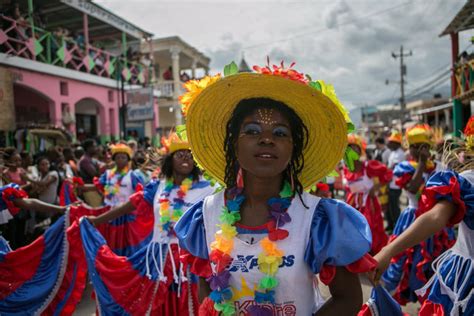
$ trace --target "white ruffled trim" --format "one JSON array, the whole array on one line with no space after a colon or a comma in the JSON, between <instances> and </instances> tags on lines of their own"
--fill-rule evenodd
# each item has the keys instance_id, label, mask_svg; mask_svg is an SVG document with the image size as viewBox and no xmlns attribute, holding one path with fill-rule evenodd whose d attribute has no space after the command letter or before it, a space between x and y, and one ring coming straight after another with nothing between
<instances>
[{"instance_id":1,"label":"white ruffled trim","mask_svg":"<svg viewBox=\"0 0 474 316\"><path fill-rule=\"evenodd\" d=\"M373 316L380 316L376 304L375 300L374 300L371 298L369 298L366 304L368 307L370 311Z\"/></svg>"},{"instance_id":2,"label":"white ruffled trim","mask_svg":"<svg viewBox=\"0 0 474 316\"><path fill-rule=\"evenodd\" d=\"M61 260L61 264L59 274L58 272L58 277L54 286L48 297L43 304L38 310L33 313L36 315L40 315L48 306L52 301L56 295L62 283L67 266L68 259L69 253L69 243L67 237L67 230L70 223L69 218L69 214L70 208L68 207L64 215L65 216L64 223L64 229L63 252L63 256Z\"/></svg>"},{"instance_id":3,"label":"white ruffled trim","mask_svg":"<svg viewBox=\"0 0 474 316\"><path fill-rule=\"evenodd\" d=\"M8 209L5 209L0 211L0 224L4 224L10 221L13 217Z\"/></svg>"},{"instance_id":4,"label":"white ruffled trim","mask_svg":"<svg viewBox=\"0 0 474 316\"><path fill-rule=\"evenodd\" d=\"M451 249L449 249L432 262L432 269L434 270L434 274L428 282L421 288L415 291L417 295L424 296L435 280L439 281L441 293L448 296L453 304L450 314L450 316L459 316L459 308L464 312L470 299L474 296L474 289L471 290L463 300L459 300L459 295L458 293L465 289L470 279L470 275L474 273L474 259L465 256ZM448 273L444 276L438 271L449 258L456 257L460 258L461 262L452 266ZM444 282L446 281L444 280L454 275L454 291ZM470 266L467 273L463 273L460 269L466 261L470 261ZM458 282L461 277L465 277L463 282L460 285Z\"/></svg>"}]
</instances>

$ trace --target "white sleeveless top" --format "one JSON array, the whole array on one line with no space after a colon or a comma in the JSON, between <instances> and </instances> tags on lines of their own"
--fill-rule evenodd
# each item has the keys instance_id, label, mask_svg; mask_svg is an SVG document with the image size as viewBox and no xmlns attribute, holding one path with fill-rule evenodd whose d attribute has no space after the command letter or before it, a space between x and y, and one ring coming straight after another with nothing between
<instances>
[{"instance_id":1,"label":"white sleeveless top","mask_svg":"<svg viewBox=\"0 0 474 316\"><path fill-rule=\"evenodd\" d=\"M129 201L130 196L135 192L132 185L131 173L134 171L130 170L123 178L120 184L120 188L118 192L114 196L110 197L104 197L104 205L114 206L122 204ZM107 185L114 187L117 182L119 177L120 176L116 175L113 178L109 179L110 174L111 170L107 170L106 173Z\"/></svg>"},{"instance_id":2,"label":"white sleeveless top","mask_svg":"<svg viewBox=\"0 0 474 316\"><path fill-rule=\"evenodd\" d=\"M305 208L298 197L294 198L288 210L291 217L291 222L286 224L283 228L289 231L289 237L284 240L277 242L278 248L284 251L283 262L276 275L280 283L276 289L275 300L275 306L263 305L273 310L273 315L300 315L305 316L310 315L316 311L322 302L318 300L320 294L313 282L315 276L304 259L306 247L309 241L312 218L320 199L305 192L302 196L305 203L309 208ZM262 251L259 243L248 244L237 236L234 240L234 248L231 255L234 259L229 270L231 274L230 282L233 292L237 315L247 315L247 309L254 304L254 291L263 275L259 270L257 260L258 254ZM210 243L215 239L214 234L219 230L217 226L224 202L224 191L204 199L203 214L207 244L207 248L211 250Z\"/></svg>"}]
</instances>

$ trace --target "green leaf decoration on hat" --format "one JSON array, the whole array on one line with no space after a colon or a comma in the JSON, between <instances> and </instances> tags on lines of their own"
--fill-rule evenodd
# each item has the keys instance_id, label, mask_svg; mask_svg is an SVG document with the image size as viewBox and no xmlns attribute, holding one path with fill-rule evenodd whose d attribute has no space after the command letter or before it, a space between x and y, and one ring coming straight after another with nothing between
<instances>
[{"instance_id":1,"label":"green leaf decoration on hat","mask_svg":"<svg viewBox=\"0 0 474 316\"><path fill-rule=\"evenodd\" d=\"M264 276L260 281L259 286L261 289L270 290L278 286L278 281L275 277L269 276Z\"/></svg>"},{"instance_id":2,"label":"green leaf decoration on hat","mask_svg":"<svg viewBox=\"0 0 474 316\"><path fill-rule=\"evenodd\" d=\"M339 175L339 174L336 170L332 170L326 177L338 177Z\"/></svg>"},{"instance_id":3,"label":"green leaf decoration on hat","mask_svg":"<svg viewBox=\"0 0 474 316\"><path fill-rule=\"evenodd\" d=\"M355 167L355 166L354 162L358 160L360 158L358 153L354 151L351 147L348 146L346 149L344 156L344 161L348 169L352 172L354 171Z\"/></svg>"},{"instance_id":4,"label":"green leaf decoration on hat","mask_svg":"<svg viewBox=\"0 0 474 316\"><path fill-rule=\"evenodd\" d=\"M346 122L348 131L348 133L351 133L355 131L355 126L352 121L348 121L350 122Z\"/></svg>"},{"instance_id":5,"label":"green leaf decoration on hat","mask_svg":"<svg viewBox=\"0 0 474 316\"><path fill-rule=\"evenodd\" d=\"M178 136L182 141L186 141L188 140L187 136L186 127L185 125L179 125L175 127L176 133Z\"/></svg>"},{"instance_id":6,"label":"green leaf decoration on hat","mask_svg":"<svg viewBox=\"0 0 474 316\"><path fill-rule=\"evenodd\" d=\"M322 91L322 88L320 83L316 81L311 81L309 84L309 86L319 91Z\"/></svg>"},{"instance_id":7,"label":"green leaf decoration on hat","mask_svg":"<svg viewBox=\"0 0 474 316\"><path fill-rule=\"evenodd\" d=\"M233 304L233 302L227 302L225 303L215 303L214 305L214 309L219 312L221 312L220 316L221 315L226 316L230 316L235 314L236 311L235 308Z\"/></svg>"},{"instance_id":8,"label":"green leaf decoration on hat","mask_svg":"<svg viewBox=\"0 0 474 316\"><path fill-rule=\"evenodd\" d=\"M224 67L224 76L228 76L239 73L238 72L238 68L237 64L233 61L232 62Z\"/></svg>"}]
</instances>

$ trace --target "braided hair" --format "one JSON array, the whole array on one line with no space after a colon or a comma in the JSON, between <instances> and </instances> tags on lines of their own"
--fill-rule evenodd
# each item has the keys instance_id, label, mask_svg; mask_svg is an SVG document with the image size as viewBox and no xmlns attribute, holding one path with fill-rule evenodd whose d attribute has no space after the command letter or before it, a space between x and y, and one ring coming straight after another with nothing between
<instances>
[{"instance_id":1,"label":"braided hair","mask_svg":"<svg viewBox=\"0 0 474 316\"><path fill-rule=\"evenodd\" d=\"M279 111L289 122L293 144L293 149L291 159L284 174L284 180L291 182L293 178L294 188L300 197L304 189L299 179L299 177L304 167L304 160L303 151L308 143L308 129L296 112L285 104L285 103L268 98L250 98L241 100L237 105L232 114L226 126L226 134L224 142L224 149L226 157L225 179L224 180L228 189L236 186L237 176L239 167L236 155L236 144L244 118L253 113L259 109L273 109Z\"/></svg>"}]
</instances>

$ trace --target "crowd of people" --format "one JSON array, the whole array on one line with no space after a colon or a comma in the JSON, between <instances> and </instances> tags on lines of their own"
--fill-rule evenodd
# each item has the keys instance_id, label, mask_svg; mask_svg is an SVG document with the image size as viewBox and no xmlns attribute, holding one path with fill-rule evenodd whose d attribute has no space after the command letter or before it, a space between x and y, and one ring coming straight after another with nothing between
<instances>
[{"instance_id":1,"label":"crowd of people","mask_svg":"<svg viewBox=\"0 0 474 316\"><path fill-rule=\"evenodd\" d=\"M162 139L162 148L141 147L135 142L119 142L100 148L94 140L86 139L81 145L62 148L52 147L35 157L12 148L2 148L0 223L0 314L73 314L89 279L94 289L98 313L106 315L393 315L403 315L400 306L410 302L420 302L420 315L473 315L474 284L472 155L474 146L474 117L469 122L463 138L435 152L430 126L416 123L404 133L397 131L376 140L376 151L369 153L365 139L353 131L349 116L329 85L321 80L313 81L303 74L282 66L253 67L256 72L209 77L187 85L188 90L181 100L187 128ZM371 299L363 306L359 274L365 274L374 284ZM333 181L327 180L338 175L343 179L345 197L332 198ZM319 291L319 281L328 286L332 298L325 300Z\"/></svg>"}]
</instances>

